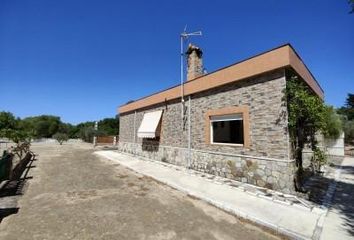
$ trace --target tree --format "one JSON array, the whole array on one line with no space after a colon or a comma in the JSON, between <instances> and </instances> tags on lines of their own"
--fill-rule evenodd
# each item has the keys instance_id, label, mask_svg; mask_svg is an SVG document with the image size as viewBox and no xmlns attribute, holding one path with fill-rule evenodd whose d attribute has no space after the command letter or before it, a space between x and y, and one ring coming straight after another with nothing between
<instances>
[{"instance_id":1,"label":"tree","mask_svg":"<svg viewBox=\"0 0 354 240\"><path fill-rule=\"evenodd\" d=\"M16 127L17 123L17 121L12 113L3 111L1 112L0 113L0 130L3 129L14 129Z\"/></svg>"},{"instance_id":2,"label":"tree","mask_svg":"<svg viewBox=\"0 0 354 240\"><path fill-rule=\"evenodd\" d=\"M338 109L338 113L342 115L346 116L346 120L350 121L353 120L354 120L354 94L350 93L349 92L345 102L344 106Z\"/></svg>"},{"instance_id":3,"label":"tree","mask_svg":"<svg viewBox=\"0 0 354 240\"><path fill-rule=\"evenodd\" d=\"M94 130L94 126L95 122L89 121L81 123L74 125L67 123L62 122L58 116L46 115L35 116L31 117L27 117L23 119L16 119L12 113L8 112L0 112L0 130L5 129L9 129L20 130L25 133L32 137L39 138L48 138L52 137L57 133L64 133L70 138L82 138L84 141L91 142L93 141L93 136L118 135L119 129L119 119L118 115L114 118L107 118L103 119L98 122L98 130Z\"/></svg>"},{"instance_id":4,"label":"tree","mask_svg":"<svg viewBox=\"0 0 354 240\"><path fill-rule=\"evenodd\" d=\"M7 128L9 129L4 129L0 130L0 137L5 137L9 139L15 143L16 145L13 147L11 147L11 151L18 156L19 159L22 159L22 156L29 151L30 147L31 137L28 133L22 130L15 129L11 129Z\"/></svg>"},{"instance_id":5,"label":"tree","mask_svg":"<svg viewBox=\"0 0 354 240\"><path fill-rule=\"evenodd\" d=\"M302 167L302 151L306 143L315 143L315 133L324 128L325 108L323 102L318 96L310 92L309 88L301 81L296 76L292 76L287 82L286 91L287 101L289 116L289 132L293 148L298 167Z\"/></svg>"},{"instance_id":6,"label":"tree","mask_svg":"<svg viewBox=\"0 0 354 240\"><path fill-rule=\"evenodd\" d=\"M353 144L354 146L354 121L345 121L344 124L345 141L345 142L349 144Z\"/></svg>"},{"instance_id":7,"label":"tree","mask_svg":"<svg viewBox=\"0 0 354 240\"><path fill-rule=\"evenodd\" d=\"M119 118L104 118L104 119L99 121L98 124L98 130L102 131L105 135L118 135L119 133Z\"/></svg>"},{"instance_id":8,"label":"tree","mask_svg":"<svg viewBox=\"0 0 354 240\"><path fill-rule=\"evenodd\" d=\"M59 133L59 132L55 134L54 133L53 138L56 139L59 143L61 145L64 143L62 142L68 141L69 138L67 134L65 133Z\"/></svg>"},{"instance_id":9,"label":"tree","mask_svg":"<svg viewBox=\"0 0 354 240\"><path fill-rule=\"evenodd\" d=\"M322 130L322 131L325 137L335 139L337 139L343 131L343 125L342 121L340 117L336 112L334 108L330 106L325 106L324 119L324 126Z\"/></svg>"},{"instance_id":10,"label":"tree","mask_svg":"<svg viewBox=\"0 0 354 240\"><path fill-rule=\"evenodd\" d=\"M354 0L349 0L348 2L350 5L351 9L350 13L354 13Z\"/></svg>"},{"instance_id":11,"label":"tree","mask_svg":"<svg viewBox=\"0 0 354 240\"><path fill-rule=\"evenodd\" d=\"M337 111L342 117L343 126L345 137L345 142L349 144L353 144L354 138L354 94L350 93L349 92L344 105L344 106L338 109Z\"/></svg>"},{"instance_id":12,"label":"tree","mask_svg":"<svg viewBox=\"0 0 354 240\"><path fill-rule=\"evenodd\" d=\"M14 143L19 144L22 142L30 142L31 135L27 132L22 130L15 129L11 129L7 128L9 129L4 129L0 130L0 137L5 137L9 139L14 142Z\"/></svg>"},{"instance_id":13,"label":"tree","mask_svg":"<svg viewBox=\"0 0 354 240\"><path fill-rule=\"evenodd\" d=\"M348 94L345 105L346 105L347 108L353 109L354 107L354 94L348 93Z\"/></svg>"},{"instance_id":14,"label":"tree","mask_svg":"<svg viewBox=\"0 0 354 240\"><path fill-rule=\"evenodd\" d=\"M23 129L28 131L30 130L34 131L35 135L35 137L40 138L44 137L45 138L49 138L53 136L56 132L58 132L60 124L62 124L60 117L49 115L39 115L41 116L29 117L22 120L21 120Z\"/></svg>"},{"instance_id":15,"label":"tree","mask_svg":"<svg viewBox=\"0 0 354 240\"><path fill-rule=\"evenodd\" d=\"M86 122L80 123L75 126L76 130L76 136L84 141L88 142L92 142L91 137L93 140L93 132L92 134L90 133L94 131L94 124L96 124L92 121L90 121Z\"/></svg>"},{"instance_id":16,"label":"tree","mask_svg":"<svg viewBox=\"0 0 354 240\"><path fill-rule=\"evenodd\" d=\"M315 154L312 159L312 163L318 170L321 165L325 163L325 154L318 146L316 135L317 133L321 133L327 136L336 136L340 134L341 128L341 124L338 116L334 113L333 108L326 106L322 100L303 82L296 75L292 74L287 82L286 89L286 99L288 111L288 126L293 156L296 162L297 171L295 177L295 186L296 190L303 191L302 184L302 178L303 170L302 161L303 149L307 144Z\"/></svg>"}]
</instances>

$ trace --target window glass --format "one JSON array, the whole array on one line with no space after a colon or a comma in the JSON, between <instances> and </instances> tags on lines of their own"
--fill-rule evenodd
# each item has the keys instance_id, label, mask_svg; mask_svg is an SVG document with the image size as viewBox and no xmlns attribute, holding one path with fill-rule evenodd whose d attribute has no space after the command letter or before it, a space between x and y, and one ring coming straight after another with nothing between
<instances>
[{"instance_id":1,"label":"window glass","mask_svg":"<svg viewBox=\"0 0 354 240\"><path fill-rule=\"evenodd\" d=\"M233 115L227 115L223 116L211 117L211 138L212 136L211 142L214 143L241 144L244 144L243 121L242 116L238 115L237 116Z\"/></svg>"}]
</instances>

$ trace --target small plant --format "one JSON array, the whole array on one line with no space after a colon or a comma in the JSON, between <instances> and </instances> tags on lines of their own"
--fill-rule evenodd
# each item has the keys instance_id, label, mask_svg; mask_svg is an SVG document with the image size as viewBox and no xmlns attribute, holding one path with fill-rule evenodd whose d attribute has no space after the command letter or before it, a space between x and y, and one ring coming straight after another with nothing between
<instances>
[{"instance_id":1,"label":"small plant","mask_svg":"<svg viewBox=\"0 0 354 240\"><path fill-rule=\"evenodd\" d=\"M63 142L68 141L69 138L67 134L65 133L57 133L53 135L53 138L57 140L60 145L64 144L63 143Z\"/></svg>"},{"instance_id":2,"label":"small plant","mask_svg":"<svg viewBox=\"0 0 354 240\"><path fill-rule=\"evenodd\" d=\"M0 136L5 137L9 139L15 143L15 146L11 147L11 152L16 155L17 155L19 159L23 159L22 158L26 153L30 151L30 149L31 135L27 132L23 130L13 129L2 129L0 132Z\"/></svg>"},{"instance_id":3,"label":"small plant","mask_svg":"<svg viewBox=\"0 0 354 240\"><path fill-rule=\"evenodd\" d=\"M327 163L327 157L324 151L323 152L320 148L316 147L313 152L314 152L312 159L312 163L315 171L320 172L322 166Z\"/></svg>"}]
</instances>

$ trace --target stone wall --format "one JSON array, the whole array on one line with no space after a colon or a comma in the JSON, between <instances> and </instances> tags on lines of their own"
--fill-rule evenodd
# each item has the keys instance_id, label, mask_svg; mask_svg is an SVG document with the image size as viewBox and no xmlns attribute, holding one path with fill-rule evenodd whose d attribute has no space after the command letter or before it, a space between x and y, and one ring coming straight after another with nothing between
<instances>
[{"instance_id":1,"label":"stone wall","mask_svg":"<svg viewBox=\"0 0 354 240\"><path fill-rule=\"evenodd\" d=\"M287 111L283 96L286 85L284 70L279 70L243 81L225 85L217 88L192 95L190 100L191 110L191 159L189 164L193 169L253 184L287 192L292 191L294 168L294 162L289 159L289 145L287 129ZM178 165L187 165L189 153L187 148L188 144L188 119L182 122L181 111L182 105L179 100L175 100L121 115L120 120L120 135L119 150L145 157ZM216 145L207 143L205 136L206 128L205 113L209 110L219 109L232 106L248 106L249 110L250 146L246 148L239 146ZM163 109L160 138L158 142L148 141L137 138L136 134L145 112L154 111ZM188 117L188 97L186 97L185 111Z\"/></svg>"},{"instance_id":2,"label":"stone wall","mask_svg":"<svg viewBox=\"0 0 354 240\"><path fill-rule=\"evenodd\" d=\"M282 159L289 159L287 124L287 113L286 104L283 102L284 90L286 86L286 80L283 71L278 71L241 82L227 85L197 94L193 96L191 109L192 133L192 148L231 153L246 154L263 157L270 157ZM250 148L246 148L233 146L207 144L205 141L205 130L204 115L208 110L217 109L233 106L243 106L245 105L249 107L250 127Z\"/></svg>"},{"instance_id":3,"label":"stone wall","mask_svg":"<svg viewBox=\"0 0 354 240\"><path fill-rule=\"evenodd\" d=\"M252 156L247 156L228 154L223 154L218 152L214 152L191 149L191 160L190 167L195 170L247 183L253 184L259 186L281 191L287 193L293 192L294 161L283 161L274 159L262 158L256 158ZM153 143L147 144L143 147L142 144L136 143L119 142L119 149L123 152L139 156L180 166L187 166L188 160L189 150L185 148L158 145Z\"/></svg>"}]
</instances>

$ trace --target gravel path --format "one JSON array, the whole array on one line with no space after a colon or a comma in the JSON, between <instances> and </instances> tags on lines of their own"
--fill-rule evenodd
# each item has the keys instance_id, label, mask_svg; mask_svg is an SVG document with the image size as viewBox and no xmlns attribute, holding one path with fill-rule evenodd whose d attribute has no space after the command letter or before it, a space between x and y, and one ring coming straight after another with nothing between
<instances>
[{"instance_id":1,"label":"gravel path","mask_svg":"<svg viewBox=\"0 0 354 240\"><path fill-rule=\"evenodd\" d=\"M33 178L27 181L24 194L18 201L19 212L4 218L0 225L0 239L6 239L170 239L278 239L259 228L239 220L233 216L205 203L131 171L119 165L94 156L91 146L83 144L67 144L61 145L48 144L34 144L33 149L38 155L38 161L35 161L29 173Z\"/></svg>"}]
</instances>

